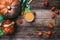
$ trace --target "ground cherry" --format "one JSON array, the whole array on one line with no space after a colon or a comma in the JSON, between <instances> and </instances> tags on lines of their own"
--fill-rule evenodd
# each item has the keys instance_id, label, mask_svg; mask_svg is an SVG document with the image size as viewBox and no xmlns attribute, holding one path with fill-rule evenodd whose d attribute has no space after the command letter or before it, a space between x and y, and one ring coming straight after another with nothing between
<instances>
[{"instance_id":1,"label":"ground cherry","mask_svg":"<svg viewBox=\"0 0 60 40\"><path fill-rule=\"evenodd\" d=\"M53 11L55 11L56 8L54 6L50 9Z\"/></svg>"},{"instance_id":2,"label":"ground cherry","mask_svg":"<svg viewBox=\"0 0 60 40\"><path fill-rule=\"evenodd\" d=\"M55 13L58 14L59 14L59 10L56 10Z\"/></svg>"},{"instance_id":3,"label":"ground cherry","mask_svg":"<svg viewBox=\"0 0 60 40\"><path fill-rule=\"evenodd\" d=\"M52 31L47 31L47 35L48 33L50 36L51 32Z\"/></svg>"},{"instance_id":4,"label":"ground cherry","mask_svg":"<svg viewBox=\"0 0 60 40\"><path fill-rule=\"evenodd\" d=\"M49 23L48 27L49 25L49 28L54 28L54 25L51 23Z\"/></svg>"},{"instance_id":5,"label":"ground cherry","mask_svg":"<svg viewBox=\"0 0 60 40\"><path fill-rule=\"evenodd\" d=\"M44 1L43 5L44 3L44 6L48 6L49 5L48 1Z\"/></svg>"},{"instance_id":6,"label":"ground cherry","mask_svg":"<svg viewBox=\"0 0 60 40\"><path fill-rule=\"evenodd\" d=\"M46 34L45 37L48 38L51 36L48 34Z\"/></svg>"},{"instance_id":7,"label":"ground cherry","mask_svg":"<svg viewBox=\"0 0 60 40\"><path fill-rule=\"evenodd\" d=\"M54 14L55 13L51 14L51 18L53 19L57 16Z\"/></svg>"},{"instance_id":8,"label":"ground cherry","mask_svg":"<svg viewBox=\"0 0 60 40\"><path fill-rule=\"evenodd\" d=\"M43 35L43 33L44 32L40 31L38 33L39 36Z\"/></svg>"},{"instance_id":9,"label":"ground cherry","mask_svg":"<svg viewBox=\"0 0 60 40\"><path fill-rule=\"evenodd\" d=\"M18 19L18 23L22 24L23 22L23 20L22 19Z\"/></svg>"}]
</instances>

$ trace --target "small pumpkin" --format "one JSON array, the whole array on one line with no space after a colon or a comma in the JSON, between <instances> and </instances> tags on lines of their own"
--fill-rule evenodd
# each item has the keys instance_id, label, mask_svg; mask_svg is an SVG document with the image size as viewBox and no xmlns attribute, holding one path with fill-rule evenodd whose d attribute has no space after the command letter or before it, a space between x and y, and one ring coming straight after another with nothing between
<instances>
[{"instance_id":1,"label":"small pumpkin","mask_svg":"<svg viewBox=\"0 0 60 40\"><path fill-rule=\"evenodd\" d=\"M20 2L17 0L0 0L0 14L1 14L9 18L12 18L17 16L17 15L20 11L19 12L20 8L19 10L20 6Z\"/></svg>"},{"instance_id":2,"label":"small pumpkin","mask_svg":"<svg viewBox=\"0 0 60 40\"><path fill-rule=\"evenodd\" d=\"M1 26L4 33L7 34L12 34L14 31L14 22L10 20L5 20L4 22L3 20L2 26Z\"/></svg>"}]
</instances>

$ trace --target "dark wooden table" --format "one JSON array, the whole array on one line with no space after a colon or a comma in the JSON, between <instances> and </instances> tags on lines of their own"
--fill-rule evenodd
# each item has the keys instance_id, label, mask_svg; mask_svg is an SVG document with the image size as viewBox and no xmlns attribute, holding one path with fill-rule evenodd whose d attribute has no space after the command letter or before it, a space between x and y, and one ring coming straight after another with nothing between
<instances>
[{"instance_id":1,"label":"dark wooden table","mask_svg":"<svg viewBox=\"0 0 60 40\"><path fill-rule=\"evenodd\" d=\"M33 0L33 2L31 4L31 11L36 13L36 17L34 22L30 23L26 22L23 17L23 24L18 24L17 22L18 26L16 26L17 28L15 29L17 29L15 34L11 35L10 36L6 35L0 38L0 40L60 40L60 15L57 16L56 23L56 27L55 25L54 29L52 29L48 28L48 25L51 21L51 23L55 24L55 20L53 19L51 19L51 14L55 12L52 12L50 9L50 8L52 5L49 7L44 7L42 4L44 0ZM39 30L43 30L41 31L46 32L47 30L51 30L53 33L52 34L52 36L48 39L47 39L44 37L39 37L37 34L38 29ZM56 30L56 33L54 33L55 32ZM50 1L49 3L51 3ZM58 0L56 0L56 1L57 1ZM59 7L59 6L58 5L58 7Z\"/></svg>"}]
</instances>

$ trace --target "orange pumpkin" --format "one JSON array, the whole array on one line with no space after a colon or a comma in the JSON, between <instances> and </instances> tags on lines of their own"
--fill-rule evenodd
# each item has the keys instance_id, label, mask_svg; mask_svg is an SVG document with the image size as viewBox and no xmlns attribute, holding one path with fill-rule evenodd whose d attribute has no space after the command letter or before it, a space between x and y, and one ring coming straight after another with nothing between
<instances>
[{"instance_id":1,"label":"orange pumpkin","mask_svg":"<svg viewBox=\"0 0 60 40\"><path fill-rule=\"evenodd\" d=\"M8 16L10 18L15 17L18 13L19 8L20 6L19 7L20 3L18 0L0 0L0 13L5 16ZM16 11L16 12L15 13L15 11Z\"/></svg>"},{"instance_id":2,"label":"orange pumpkin","mask_svg":"<svg viewBox=\"0 0 60 40\"><path fill-rule=\"evenodd\" d=\"M12 34L14 31L14 22L10 20L5 20L2 24L2 29L5 34Z\"/></svg>"}]
</instances>

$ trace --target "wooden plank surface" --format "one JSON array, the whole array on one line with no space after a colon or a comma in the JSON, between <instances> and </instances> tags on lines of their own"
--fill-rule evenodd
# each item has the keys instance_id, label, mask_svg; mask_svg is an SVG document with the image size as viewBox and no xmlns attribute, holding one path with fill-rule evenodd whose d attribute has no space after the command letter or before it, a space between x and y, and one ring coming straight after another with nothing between
<instances>
[{"instance_id":1,"label":"wooden plank surface","mask_svg":"<svg viewBox=\"0 0 60 40\"><path fill-rule=\"evenodd\" d=\"M49 23L53 23L54 24L55 23L55 19L53 19L51 18L51 14L55 13L50 10L46 10L40 9L42 10L31 10L31 11L36 13L35 21L31 23L26 22L25 18L24 20L23 18L23 24L20 25L19 23L20 27L21 25L26 26L31 26L31 24L37 26L39 26L45 24L43 25L48 26ZM57 17L56 20L56 21L57 26L60 22L59 19L60 21L60 15L55 16Z\"/></svg>"},{"instance_id":2,"label":"wooden plank surface","mask_svg":"<svg viewBox=\"0 0 60 40\"><path fill-rule=\"evenodd\" d=\"M40 9L42 10L31 10L31 11L36 13L36 17L34 22L30 23L26 22L27 21L23 19L23 24L18 24L17 22L18 25L16 29L16 33L11 36L6 35L8 36L2 36L4 37L0 38L2 40L37 40L35 39L40 40L44 40L46 39L44 37L42 38L37 35L37 31L39 30L43 30L41 31L46 32L47 30L51 30L49 27L48 29L48 25L50 22L54 24L55 22L55 20L50 18L52 17L50 15L54 12L49 11L51 10L46 10ZM53 32L51 38L45 40L52 40L57 39L59 40L60 38L59 39L60 35L60 26L59 28L60 24L59 25L60 21L60 15L58 16L57 17L57 21L56 19L57 25L57 26L53 28L55 29L52 29L52 32ZM57 31L55 34L54 31ZM58 35L59 35L59 36L58 37Z\"/></svg>"},{"instance_id":3,"label":"wooden plank surface","mask_svg":"<svg viewBox=\"0 0 60 40\"><path fill-rule=\"evenodd\" d=\"M60 15L58 16L57 17L56 23L57 25L58 26L54 27L55 28L51 30L50 28L48 28L49 21L50 23L51 21L54 25L55 21L54 19L51 19L51 14L54 13L50 10L48 10L52 7L51 6L53 6L54 1L55 2L58 4L54 6L58 7L56 8L60 8L60 0L54 0L52 3L51 0L48 0L50 4L51 5L48 7L44 7L43 5L43 1L45 0L33 0L33 2L31 4L31 11L32 11L36 13L36 17L34 22L30 23L27 23L23 18L23 24L19 24L19 25L15 27L17 27L16 30L15 34L11 35L12 36L8 35L10 36L6 35L1 37L0 40L60 40ZM43 37L39 37L37 34L38 29L39 30L43 30L41 31L46 32L48 30L50 30L53 32L51 38L47 39L46 39ZM57 31L55 34L54 31ZM34 9L34 10L33 11L33 9ZM17 24L18 24L18 23L17 22Z\"/></svg>"},{"instance_id":4,"label":"wooden plank surface","mask_svg":"<svg viewBox=\"0 0 60 40\"><path fill-rule=\"evenodd\" d=\"M54 6L59 9L60 9L60 0L33 0L31 4L31 9L49 9L53 6ZM46 8L43 4L44 1L48 1L49 2L49 6L47 7Z\"/></svg>"}]
</instances>

